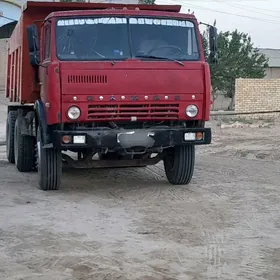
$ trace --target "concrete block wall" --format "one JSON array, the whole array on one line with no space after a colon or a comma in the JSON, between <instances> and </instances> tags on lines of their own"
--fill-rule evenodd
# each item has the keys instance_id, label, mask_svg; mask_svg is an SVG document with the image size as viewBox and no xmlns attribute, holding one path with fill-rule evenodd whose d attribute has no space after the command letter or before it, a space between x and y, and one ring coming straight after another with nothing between
<instances>
[{"instance_id":1,"label":"concrete block wall","mask_svg":"<svg viewBox=\"0 0 280 280\"><path fill-rule=\"evenodd\" d=\"M248 113L263 112L280 111L280 79L236 79L235 100L235 111L238 113Z\"/></svg>"},{"instance_id":2,"label":"concrete block wall","mask_svg":"<svg viewBox=\"0 0 280 280\"><path fill-rule=\"evenodd\" d=\"M7 39L0 39L0 90L4 90L6 81L6 73L7 55Z\"/></svg>"}]
</instances>

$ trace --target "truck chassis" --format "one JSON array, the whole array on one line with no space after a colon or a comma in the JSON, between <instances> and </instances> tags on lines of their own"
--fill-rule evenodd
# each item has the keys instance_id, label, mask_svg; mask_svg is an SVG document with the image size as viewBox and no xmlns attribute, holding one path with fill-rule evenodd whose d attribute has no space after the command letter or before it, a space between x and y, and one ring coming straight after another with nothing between
<instances>
[{"instance_id":1,"label":"truck chassis","mask_svg":"<svg viewBox=\"0 0 280 280\"><path fill-rule=\"evenodd\" d=\"M32 105L26 106L17 106L14 104L8 107L7 128L7 157L10 162L15 164L17 168L20 172L26 172L37 171L39 176L39 188L43 190L55 190L59 188L61 180L62 167L86 169L86 168L133 167L143 167L156 164L163 160L167 178L171 184L188 184L192 178L195 161L195 145L207 144L211 144L211 129L202 127L188 128L153 127L148 129L126 129L102 127L94 129L70 130L58 130L54 129L49 135L44 135L43 126L39 121L38 114ZM187 143L184 139L184 134L193 133L198 137ZM85 143L73 143L74 136L84 136L86 140ZM75 158L65 152L70 151L75 153ZM46 139L53 139L47 143ZM93 158L98 154L98 159Z\"/></svg>"}]
</instances>

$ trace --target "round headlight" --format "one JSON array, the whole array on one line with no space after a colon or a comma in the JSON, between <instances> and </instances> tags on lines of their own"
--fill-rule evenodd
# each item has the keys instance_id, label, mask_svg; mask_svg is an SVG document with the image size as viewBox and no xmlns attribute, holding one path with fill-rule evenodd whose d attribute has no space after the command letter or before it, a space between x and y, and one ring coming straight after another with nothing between
<instances>
[{"instance_id":1,"label":"round headlight","mask_svg":"<svg viewBox=\"0 0 280 280\"><path fill-rule=\"evenodd\" d=\"M80 117L81 113L80 109L79 108L75 106L71 106L68 110L67 114L69 119L74 120L78 119Z\"/></svg>"},{"instance_id":2,"label":"round headlight","mask_svg":"<svg viewBox=\"0 0 280 280\"><path fill-rule=\"evenodd\" d=\"M187 106L186 110L186 114L187 116L192 118L196 116L198 113L198 109L196 105L191 105Z\"/></svg>"}]
</instances>

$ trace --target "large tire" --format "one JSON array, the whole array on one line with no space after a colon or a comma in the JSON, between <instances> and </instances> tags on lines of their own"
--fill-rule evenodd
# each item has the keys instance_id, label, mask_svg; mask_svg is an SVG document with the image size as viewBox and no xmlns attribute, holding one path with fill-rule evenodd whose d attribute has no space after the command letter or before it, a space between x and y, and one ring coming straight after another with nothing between
<instances>
[{"instance_id":1,"label":"large tire","mask_svg":"<svg viewBox=\"0 0 280 280\"><path fill-rule=\"evenodd\" d=\"M34 147L35 149L35 138L32 136L25 135L21 135L19 124L19 119L17 119L15 124L14 135L14 148L15 164L17 168L20 172L29 172L33 170L34 168L34 161L35 157L34 156L35 152Z\"/></svg>"},{"instance_id":2,"label":"large tire","mask_svg":"<svg viewBox=\"0 0 280 280\"><path fill-rule=\"evenodd\" d=\"M10 111L8 114L7 118L6 127L6 152L7 158L10 163L15 163L14 148L14 132L15 124L17 119L18 113L17 111Z\"/></svg>"},{"instance_id":3,"label":"large tire","mask_svg":"<svg viewBox=\"0 0 280 280\"><path fill-rule=\"evenodd\" d=\"M37 155L37 166L38 170L39 182L38 188L45 191L52 190L58 190L60 186L61 182L62 166L62 159L61 152L53 148L42 148L41 133L40 127L38 127L37 134L37 143L36 147Z\"/></svg>"},{"instance_id":4,"label":"large tire","mask_svg":"<svg viewBox=\"0 0 280 280\"><path fill-rule=\"evenodd\" d=\"M192 178L194 169L195 159L195 145L184 145L182 146L176 146L167 150L164 159L164 166L166 175L169 182L174 185L184 185L189 184Z\"/></svg>"}]
</instances>

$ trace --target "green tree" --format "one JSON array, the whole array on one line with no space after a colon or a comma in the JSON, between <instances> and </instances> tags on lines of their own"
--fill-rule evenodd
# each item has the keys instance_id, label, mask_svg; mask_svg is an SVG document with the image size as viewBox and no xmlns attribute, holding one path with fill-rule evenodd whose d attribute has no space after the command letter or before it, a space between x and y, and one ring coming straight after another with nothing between
<instances>
[{"instance_id":1,"label":"green tree","mask_svg":"<svg viewBox=\"0 0 280 280\"><path fill-rule=\"evenodd\" d=\"M202 36L202 34L201 33L202 40L202 44L204 52L205 59L208 60L209 52L208 47L208 43L205 31Z\"/></svg>"},{"instance_id":2,"label":"green tree","mask_svg":"<svg viewBox=\"0 0 280 280\"><path fill-rule=\"evenodd\" d=\"M251 38L248 34L236 30L232 32L220 32L218 36L218 63L214 64L210 64L211 72L212 88L213 92L222 91L226 93L228 97L233 98L235 91L235 79L240 78L263 78L265 75L265 69L268 65L268 59L254 47ZM206 37L203 35L203 41L205 49L206 51L208 49L208 43ZM207 60L209 52L205 51Z\"/></svg>"}]
</instances>

